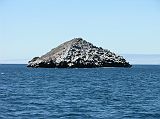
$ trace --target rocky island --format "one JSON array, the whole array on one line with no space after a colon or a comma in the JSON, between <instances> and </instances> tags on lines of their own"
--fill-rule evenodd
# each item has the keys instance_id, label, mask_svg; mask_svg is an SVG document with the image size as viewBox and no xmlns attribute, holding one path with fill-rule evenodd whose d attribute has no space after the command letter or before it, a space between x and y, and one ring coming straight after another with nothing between
<instances>
[{"instance_id":1,"label":"rocky island","mask_svg":"<svg viewBox=\"0 0 160 119\"><path fill-rule=\"evenodd\" d=\"M66 42L51 50L51 51L40 57L35 57L30 61L28 63L27 67L32 67L39 68L37 67L48 68L87 68L106 67L131 67L131 65L121 56L119 56L112 52L106 49L102 49L104 48L94 46L93 44L86 41L81 38L75 38L71 40Z\"/></svg>"}]
</instances>

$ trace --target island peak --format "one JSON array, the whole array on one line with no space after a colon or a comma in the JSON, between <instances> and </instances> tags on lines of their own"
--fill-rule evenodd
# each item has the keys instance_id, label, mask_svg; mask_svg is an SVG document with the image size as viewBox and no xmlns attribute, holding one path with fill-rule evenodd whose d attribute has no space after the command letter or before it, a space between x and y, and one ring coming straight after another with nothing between
<instances>
[{"instance_id":1,"label":"island peak","mask_svg":"<svg viewBox=\"0 0 160 119\"><path fill-rule=\"evenodd\" d=\"M30 61L29 61L27 66L29 67L33 67L54 68L85 68L104 67L131 67L131 65L121 56L117 55L114 53L106 49L104 49L100 47L95 46L91 43L86 41L81 38L75 38L71 40L66 42L51 50L51 51L40 57L35 57Z\"/></svg>"}]
</instances>

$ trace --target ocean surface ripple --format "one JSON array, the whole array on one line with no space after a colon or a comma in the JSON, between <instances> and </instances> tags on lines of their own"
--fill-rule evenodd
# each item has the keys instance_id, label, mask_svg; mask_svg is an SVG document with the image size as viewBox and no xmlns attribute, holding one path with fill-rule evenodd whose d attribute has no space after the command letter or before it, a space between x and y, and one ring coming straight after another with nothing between
<instances>
[{"instance_id":1,"label":"ocean surface ripple","mask_svg":"<svg viewBox=\"0 0 160 119\"><path fill-rule=\"evenodd\" d=\"M160 117L160 66L156 65L136 65L131 68L93 68L87 69L83 68L81 69L49 69L39 68L35 69L31 68L28 68L24 65L0 65L0 119L44 119L111 119L159 119Z\"/></svg>"}]
</instances>

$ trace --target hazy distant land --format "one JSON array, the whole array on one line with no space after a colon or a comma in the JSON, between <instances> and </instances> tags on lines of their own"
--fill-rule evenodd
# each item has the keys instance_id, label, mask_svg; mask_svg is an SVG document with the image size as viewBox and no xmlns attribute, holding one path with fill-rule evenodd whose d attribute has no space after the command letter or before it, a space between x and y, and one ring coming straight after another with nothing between
<instances>
[{"instance_id":1,"label":"hazy distant land","mask_svg":"<svg viewBox=\"0 0 160 119\"><path fill-rule=\"evenodd\" d=\"M151 64L155 65L160 64L160 54L123 54L124 57L129 61L130 61L131 64L150 64L153 65Z\"/></svg>"},{"instance_id":2,"label":"hazy distant land","mask_svg":"<svg viewBox=\"0 0 160 119\"><path fill-rule=\"evenodd\" d=\"M129 64L147 64L150 65L148 64L158 65L156 64L160 65L160 54L119 54L121 55L125 56L123 57L131 63ZM26 58L24 59L0 59L0 64L27 64L27 63L29 59L30 58Z\"/></svg>"}]
</instances>

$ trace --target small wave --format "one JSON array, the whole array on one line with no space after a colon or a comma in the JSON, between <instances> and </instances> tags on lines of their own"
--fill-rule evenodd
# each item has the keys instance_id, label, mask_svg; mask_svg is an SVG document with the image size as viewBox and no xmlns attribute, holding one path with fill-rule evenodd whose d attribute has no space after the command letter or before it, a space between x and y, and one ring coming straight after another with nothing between
<instances>
[{"instance_id":1,"label":"small wave","mask_svg":"<svg viewBox=\"0 0 160 119\"><path fill-rule=\"evenodd\" d=\"M4 75L6 73L1 73L1 75Z\"/></svg>"}]
</instances>

